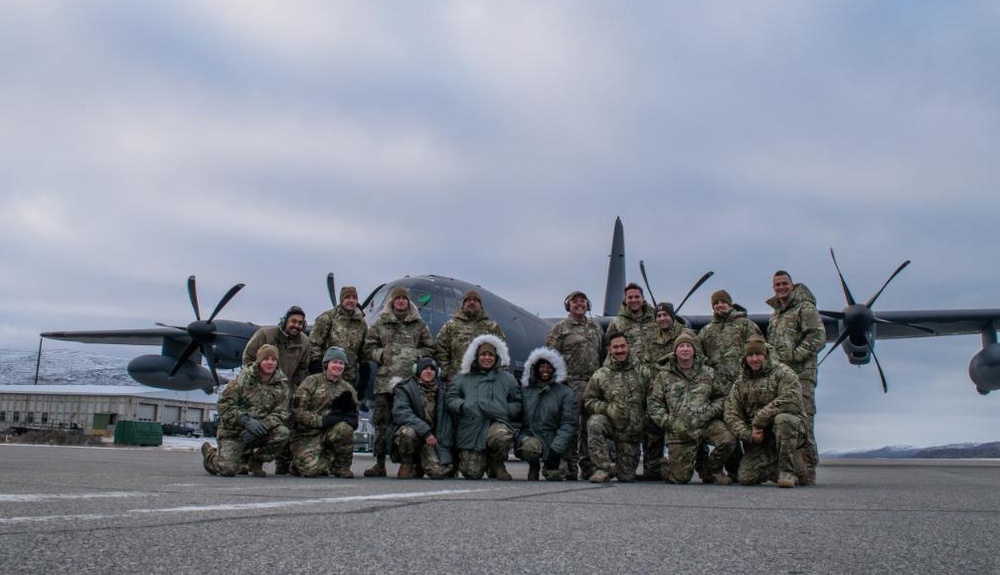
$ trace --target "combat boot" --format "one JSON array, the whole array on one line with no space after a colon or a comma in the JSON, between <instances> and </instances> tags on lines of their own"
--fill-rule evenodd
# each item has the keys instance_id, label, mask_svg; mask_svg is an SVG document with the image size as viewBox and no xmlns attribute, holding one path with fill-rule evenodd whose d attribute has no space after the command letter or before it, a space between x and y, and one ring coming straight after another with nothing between
<instances>
[{"instance_id":1,"label":"combat boot","mask_svg":"<svg viewBox=\"0 0 1000 575\"><path fill-rule=\"evenodd\" d=\"M540 477L540 462L536 461L529 461L529 469L527 479L530 481L539 481Z\"/></svg>"},{"instance_id":2,"label":"combat boot","mask_svg":"<svg viewBox=\"0 0 1000 575\"><path fill-rule=\"evenodd\" d=\"M777 483L779 488L793 488L796 484L796 478L794 474L789 472L781 472Z\"/></svg>"},{"instance_id":3,"label":"combat boot","mask_svg":"<svg viewBox=\"0 0 1000 575\"><path fill-rule=\"evenodd\" d=\"M728 486L732 484L732 479L728 476L720 472L711 475L714 484L724 486Z\"/></svg>"},{"instance_id":4,"label":"combat boot","mask_svg":"<svg viewBox=\"0 0 1000 575\"><path fill-rule=\"evenodd\" d=\"M216 452L216 449L208 442L204 442L201 447L201 451L203 458L203 466L208 473L212 475L217 475L217 472L211 464L210 461L212 457Z\"/></svg>"},{"instance_id":5,"label":"combat boot","mask_svg":"<svg viewBox=\"0 0 1000 575\"><path fill-rule=\"evenodd\" d=\"M414 468L413 463L405 462L400 464L397 474L397 479L410 479L414 477Z\"/></svg>"},{"instance_id":6,"label":"combat boot","mask_svg":"<svg viewBox=\"0 0 1000 575\"><path fill-rule=\"evenodd\" d=\"M351 469L347 467L338 468L330 472L330 475L334 477L346 479L351 479L355 477L354 473Z\"/></svg>"},{"instance_id":7,"label":"combat boot","mask_svg":"<svg viewBox=\"0 0 1000 575\"><path fill-rule=\"evenodd\" d=\"M370 468L364 471L364 477L385 477L387 476L384 458L376 459L376 463Z\"/></svg>"},{"instance_id":8,"label":"combat boot","mask_svg":"<svg viewBox=\"0 0 1000 575\"><path fill-rule=\"evenodd\" d=\"M249 473L252 477L266 477L266 473L263 468L263 461L256 457L251 457L248 463L248 467Z\"/></svg>"},{"instance_id":9,"label":"combat boot","mask_svg":"<svg viewBox=\"0 0 1000 575\"><path fill-rule=\"evenodd\" d=\"M512 477L506 469L504 464L502 462L498 462L490 467L493 472L493 476L499 481L511 481Z\"/></svg>"},{"instance_id":10,"label":"combat boot","mask_svg":"<svg viewBox=\"0 0 1000 575\"><path fill-rule=\"evenodd\" d=\"M290 465L289 461L281 459L276 461L275 468L275 475L285 475L289 474L290 469Z\"/></svg>"},{"instance_id":11,"label":"combat boot","mask_svg":"<svg viewBox=\"0 0 1000 575\"><path fill-rule=\"evenodd\" d=\"M550 481L563 481L566 477L565 472L558 468L544 470L542 474L545 480ZM574 480L576 479L574 476Z\"/></svg>"},{"instance_id":12,"label":"combat boot","mask_svg":"<svg viewBox=\"0 0 1000 575\"><path fill-rule=\"evenodd\" d=\"M605 483L610 481L611 476L608 472L601 469L597 469L591 476L589 480L592 483Z\"/></svg>"}]
</instances>

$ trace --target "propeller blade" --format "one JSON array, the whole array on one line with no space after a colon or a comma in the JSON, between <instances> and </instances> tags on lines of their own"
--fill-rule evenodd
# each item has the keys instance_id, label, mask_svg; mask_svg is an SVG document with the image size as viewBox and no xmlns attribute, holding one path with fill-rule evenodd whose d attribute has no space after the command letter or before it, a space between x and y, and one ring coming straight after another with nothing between
<instances>
[{"instance_id":1,"label":"propeller blade","mask_svg":"<svg viewBox=\"0 0 1000 575\"><path fill-rule=\"evenodd\" d=\"M374 297L376 293L383 288L387 284L382 283L371 292L366 298L360 307L362 310L367 308L371 301Z\"/></svg>"},{"instance_id":2,"label":"propeller blade","mask_svg":"<svg viewBox=\"0 0 1000 575\"><path fill-rule=\"evenodd\" d=\"M223 297L219 302L207 322L212 322L216 316L222 309L246 284L240 283L233 286Z\"/></svg>"},{"instance_id":3,"label":"propeller blade","mask_svg":"<svg viewBox=\"0 0 1000 575\"><path fill-rule=\"evenodd\" d=\"M877 368L879 373L884 393L887 393L887 382L884 373L877 356L872 348L870 353L875 362Z\"/></svg>"},{"instance_id":4,"label":"propeller blade","mask_svg":"<svg viewBox=\"0 0 1000 575\"><path fill-rule=\"evenodd\" d=\"M845 318L845 314L840 311L835 311L817 310L822 315L833 318L833 319L842 320Z\"/></svg>"},{"instance_id":5,"label":"propeller blade","mask_svg":"<svg viewBox=\"0 0 1000 575\"><path fill-rule=\"evenodd\" d=\"M710 277L714 275L714 271L709 271L700 278L689 291L687 295L683 299L680 303L675 309L675 315L679 314L680 310L693 293L699 289Z\"/></svg>"},{"instance_id":6,"label":"propeller blade","mask_svg":"<svg viewBox=\"0 0 1000 575\"><path fill-rule=\"evenodd\" d=\"M817 367L823 363L823 361L849 337L849 333L846 330L841 332L837 340L833 344L827 351L821 359L817 365Z\"/></svg>"},{"instance_id":7,"label":"propeller blade","mask_svg":"<svg viewBox=\"0 0 1000 575\"><path fill-rule=\"evenodd\" d=\"M187 286L189 297L197 320L201 321L200 311L197 294L196 285L196 278L194 274L188 277Z\"/></svg>"},{"instance_id":8,"label":"propeller blade","mask_svg":"<svg viewBox=\"0 0 1000 575\"><path fill-rule=\"evenodd\" d=\"M657 303L651 289L648 281L644 263L644 261L640 259L639 266L641 275L654 307L658 304Z\"/></svg>"},{"instance_id":9,"label":"propeller blade","mask_svg":"<svg viewBox=\"0 0 1000 575\"><path fill-rule=\"evenodd\" d=\"M215 359L214 354L204 354L206 359L215 384L216 389L221 385L220 379L217 372Z\"/></svg>"},{"instance_id":10,"label":"propeller blade","mask_svg":"<svg viewBox=\"0 0 1000 575\"><path fill-rule=\"evenodd\" d=\"M903 322L883 319L877 317L873 319L877 323L898 325L903 326L922 331L931 335L937 334L936 331L931 328L925 326Z\"/></svg>"},{"instance_id":11,"label":"propeller blade","mask_svg":"<svg viewBox=\"0 0 1000 575\"><path fill-rule=\"evenodd\" d=\"M192 340L184 350L177 360L169 373L169 377L175 376L181 367L200 346L199 346L198 342Z\"/></svg>"},{"instance_id":12,"label":"propeller blade","mask_svg":"<svg viewBox=\"0 0 1000 575\"><path fill-rule=\"evenodd\" d=\"M830 248L831 256L839 277L846 300L849 305L855 305L856 302L853 296L839 267L839 265L836 259L833 248Z\"/></svg>"},{"instance_id":13,"label":"propeller blade","mask_svg":"<svg viewBox=\"0 0 1000 575\"><path fill-rule=\"evenodd\" d=\"M334 273L330 272L327 276L327 284L328 292L334 308L338 305L337 298Z\"/></svg>"},{"instance_id":14,"label":"propeller blade","mask_svg":"<svg viewBox=\"0 0 1000 575\"><path fill-rule=\"evenodd\" d=\"M867 301L866 306L870 308L881 294L886 287L892 280L894 278L906 267L912 262L909 260L907 260L901 264L890 277L886 280L881 289L877 290L879 291Z\"/></svg>"}]
</instances>

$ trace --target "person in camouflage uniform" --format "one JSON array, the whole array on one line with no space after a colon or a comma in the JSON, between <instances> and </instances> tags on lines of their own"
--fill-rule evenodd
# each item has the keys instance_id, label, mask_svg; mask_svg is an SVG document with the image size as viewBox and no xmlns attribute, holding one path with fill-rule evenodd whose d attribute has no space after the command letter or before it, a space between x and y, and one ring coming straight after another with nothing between
<instances>
[{"instance_id":1,"label":"person in camouflage uniform","mask_svg":"<svg viewBox=\"0 0 1000 575\"><path fill-rule=\"evenodd\" d=\"M746 342L752 337L763 337L757 324L748 319L745 308L733 302L729 293L724 290L718 290L711 295L710 302L713 312L713 317L710 323L702 327L698 333L704 352L704 360L707 365L713 368L717 379L723 383L727 394L739 377L741 370L741 362ZM737 475L743 447L738 442L732 456L726 464L726 469L731 477Z\"/></svg>"},{"instance_id":2,"label":"person in camouflage uniform","mask_svg":"<svg viewBox=\"0 0 1000 575\"><path fill-rule=\"evenodd\" d=\"M791 368L773 359L772 351L762 338L752 337L745 346L741 376L734 385L724 405L724 419L731 432L743 442L745 452L738 473L738 481L744 485L752 485L775 480L780 487L795 487L797 477L802 478L806 471L799 458L799 450L807 443L807 433L803 419L804 413L798 377Z\"/></svg>"},{"instance_id":3,"label":"person in camouflage uniform","mask_svg":"<svg viewBox=\"0 0 1000 575\"><path fill-rule=\"evenodd\" d=\"M650 370L635 359L630 353L628 337L621 333L610 333L608 346L609 360L592 375L584 394L584 405L590 416L587 422L589 456L596 469L589 481L596 483L608 482L614 476L621 482L635 481L639 459L640 444L643 440L647 416L646 401L651 381ZM614 462L611 455L612 444L614 448Z\"/></svg>"},{"instance_id":4,"label":"person in camouflage uniform","mask_svg":"<svg viewBox=\"0 0 1000 575\"><path fill-rule=\"evenodd\" d=\"M358 290L352 286L343 286L340 292L339 305L320 314L315 320L309 336L310 348L310 358L309 369L310 373L319 373L324 370L322 358L329 347L341 347L347 355L348 361L342 379L357 389L359 364L364 360L363 350L367 327L363 311L358 306Z\"/></svg>"},{"instance_id":5,"label":"person in camouflage uniform","mask_svg":"<svg viewBox=\"0 0 1000 575\"><path fill-rule=\"evenodd\" d=\"M294 426L291 441L291 450L294 455L291 472L304 477L313 477L327 475L343 478L354 478L351 468L353 457L353 433L358 425L358 404L354 387L342 378L347 366L348 358L346 352L338 347L330 347L323 356L324 372L308 376L297 389L293 401L292 419Z\"/></svg>"},{"instance_id":6,"label":"person in camouflage uniform","mask_svg":"<svg viewBox=\"0 0 1000 575\"><path fill-rule=\"evenodd\" d=\"M491 334L484 334L472 339L464 355L460 372L448 386L446 397L449 413L456 418L455 444L459 451L459 470L466 479L480 480L488 468L497 480L508 481L512 479L504 463L513 444L515 426L522 414L522 393L517 381L506 369L510 362L509 350L503 340Z\"/></svg>"},{"instance_id":7,"label":"person in camouflage uniform","mask_svg":"<svg viewBox=\"0 0 1000 575\"><path fill-rule=\"evenodd\" d=\"M309 349L309 340L304 331L306 327L305 312L299 306L291 306L279 320L278 325L260 327L245 345L242 362L244 367L251 366L260 347L265 344L273 345L280 351L280 368L287 378L289 403L298 386L308 374ZM276 462L276 475L287 475L292 456L287 447L285 452L278 455Z\"/></svg>"},{"instance_id":8,"label":"person in camouflage uniform","mask_svg":"<svg viewBox=\"0 0 1000 575\"><path fill-rule=\"evenodd\" d=\"M766 301L774 309L768 323L767 340L774 350L775 359L791 368L798 376L801 389L808 439L804 454L807 474L802 483L809 485L815 483L815 470L819 460L814 430L814 420L816 411L815 390L817 383L817 355L826 343L826 330L816 306L815 297L804 284L794 284L787 271L780 270L773 275L774 296Z\"/></svg>"},{"instance_id":9,"label":"person in camouflage uniform","mask_svg":"<svg viewBox=\"0 0 1000 575\"><path fill-rule=\"evenodd\" d=\"M572 447L572 441L576 437L579 420L579 410L575 392L564 384L567 374L566 365L561 355L551 348L541 347L532 351L526 360L521 380L523 401L523 418L515 444L515 455L529 463L528 480L538 481L542 461L545 465L543 474L546 480L559 481L565 478L562 462Z\"/></svg>"},{"instance_id":10,"label":"person in camouflage uniform","mask_svg":"<svg viewBox=\"0 0 1000 575\"><path fill-rule=\"evenodd\" d=\"M706 462L702 477L712 484L731 485L731 479L723 473L723 466L735 450L736 440L722 420L724 402L728 391L724 383L718 380L713 369L697 359L694 337L684 332L675 339L673 354L668 357L667 365L656 375L648 401L648 412L651 419L666 432L669 463L665 479L667 483L683 484L691 481L695 468L696 455L702 442L714 447Z\"/></svg>"},{"instance_id":11,"label":"person in camouflage uniform","mask_svg":"<svg viewBox=\"0 0 1000 575\"><path fill-rule=\"evenodd\" d=\"M557 323L547 335L545 345L559 352L565 361L567 370L566 384L575 392L580 414L577 437L572 438L570 450L564 455L567 466L566 480L575 480L579 477L588 478L593 472L593 467L590 462L587 447L586 424L587 414L583 407L583 396L586 386L594 372L600 367L604 359L603 330L598 323L586 316L591 309L590 300L583 291L573 291L565 299L563 304L569 315Z\"/></svg>"},{"instance_id":12,"label":"person in camouflage uniform","mask_svg":"<svg viewBox=\"0 0 1000 575\"><path fill-rule=\"evenodd\" d=\"M288 416L289 397L287 379L279 368L279 351L274 345L264 344L257 351L254 361L225 386L218 401L219 423L217 432L218 450L206 441L201 448L204 469L212 475L233 476L237 474L244 459L248 460L249 472L253 477L264 477L263 464L272 460L287 447L290 433L286 423Z\"/></svg>"},{"instance_id":13,"label":"person in camouflage uniform","mask_svg":"<svg viewBox=\"0 0 1000 575\"><path fill-rule=\"evenodd\" d=\"M441 377L447 383L460 371L462 358L469 344L476 336L484 334L492 334L505 341L506 337L501 327L494 321L489 318L482 307L481 296L474 290L469 290L463 295L462 306L440 329L435 339L434 357L441 367L442 372Z\"/></svg>"},{"instance_id":14,"label":"person in camouflage uniform","mask_svg":"<svg viewBox=\"0 0 1000 575\"><path fill-rule=\"evenodd\" d=\"M365 342L365 356L378 365L375 382L375 395L371 421L375 427L374 450L376 463L364 472L366 477L386 477L385 467L387 428L391 420L392 399L393 389L397 383L404 381L411 375L412 367L420 357L431 355L434 342L429 329L410 300L406 288L398 287L391 291L383 309L373 325L368 329Z\"/></svg>"},{"instance_id":15,"label":"person in camouflage uniform","mask_svg":"<svg viewBox=\"0 0 1000 575\"><path fill-rule=\"evenodd\" d=\"M405 382L395 387L392 411L393 421L388 434L393 443L390 449L390 456L401 463L396 477L401 479L418 478L426 474L429 478L438 479L446 477L452 470L453 460L451 451L454 432L452 421L447 412L443 386L438 376L440 370L432 357L422 357L414 367L414 375Z\"/></svg>"}]
</instances>

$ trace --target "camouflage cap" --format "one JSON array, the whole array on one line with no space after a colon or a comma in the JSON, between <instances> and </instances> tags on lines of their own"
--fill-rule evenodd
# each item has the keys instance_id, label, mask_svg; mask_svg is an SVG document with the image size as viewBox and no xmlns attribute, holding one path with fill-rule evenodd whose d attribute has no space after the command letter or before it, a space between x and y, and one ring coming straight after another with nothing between
<instances>
[{"instance_id":1,"label":"camouflage cap","mask_svg":"<svg viewBox=\"0 0 1000 575\"><path fill-rule=\"evenodd\" d=\"M495 356L498 356L496 347L492 344L487 342L482 342L478 347L476 351L477 356L485 352L488 352Z\"/></svg>"},{"instance_id":2,"label":"camouflage cap","mask_svg":"<svg viewBox=\"0 0 1000 575\"><path fill-rule=\"evenodd\" d=\"M341 301L347 297L350 296L358 297L357 289L353 286L343 286L340 291L340 299Z\"/></svg>"},{"instance_id":3,"label":"camouflage cap","mask_svg":"<svg viewBox=\"0 0 1000 575\"><path fill-rule=\"evenodd\" d=\"M263 344L258 350L256 354L256 361L260 362L264 359L270 357L277 359L279 358L279 352L278 348L273 345L269 344Z\"/></svg>"},{"instance_id":4,"label":"camouflage cap","mask_svg":"<svg viewBox=\"0 0 1000 575\"><path fill-rule=\"evenodd\" d=\"M389 297L390 301L394 300L399 297L404 297L409 299L408 290L402 287L396 287L390 292Z\"/></svg>"},{"instance_id":5,"label":"camouflage cap","mask_svg":"<svg viewBox=\"0 0 1000 575\"><path fill-rule=\"evenodd\" d=\"M462 296L462 303L469 299L474 299L482 303L481 295L475 290L469 290Z\"/></svg>"}]
</instances>

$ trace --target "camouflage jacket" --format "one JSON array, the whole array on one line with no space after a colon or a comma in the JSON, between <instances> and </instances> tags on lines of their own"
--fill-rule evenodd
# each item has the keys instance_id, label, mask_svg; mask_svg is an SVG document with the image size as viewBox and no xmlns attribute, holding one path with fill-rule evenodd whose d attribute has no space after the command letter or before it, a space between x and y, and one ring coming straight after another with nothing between
<instances>
[{"instance_id":1,"label":"camouflage jacket","mask_svg":"<svg viewBox=\"0 0 1000 575\"><path fill-rule=\"evenodd\" d=\"M309 336L310 350L310 361L321 360L326 351L329 347L336 346L344 349L348 358L348 363L343 376L344 380L351 383L356 382L359 364L364 359L363 352L367 325L364 318L364 314L359 307L350 311L338 306L319 315L314 322Z\"/></svg>"},{"instance_id":2,"label":"camouflage jacket","mask_svg":"<svg viewBox=\"0 0 1000 575\"><path fill-rule=\"evenodd\" d=\"M704 352L704 362L714 369L717 375L729 388L738 379L741 368L740 363L742 359L746 342L752 335L762 336L759 327L747 318L746 312L742 307L735 306L725 317L715 313L711 322L703 327L698 333Z\"/></svg>"},{"instance_id":3,"label":"camouflage jacket","mask_svg":"<svg viewBox=\"0 0 1000 575\"><path fill-rule=\"evenodd\" d=\"M624 333L628 339L632 357L644 364L648 365L652 363L649 354L649 348L659 332L659 328L655 321L654 308L647 303L643 303L643 306L638 316L634 316L623 302L616 317L612 319L606 332L606 336L617 333Z\"/></svg>"},{"instance_id":4,"label":"camouflage jacket","mask_svg":"<svg viewBox=\"0 0 1000 575\"><path fill-rule=\"evenodd\" d=\"M815 383L817 379L817 353L824 347L826 340L825 327L815 304L815 297L804 284L795 284L786 306L782 307L776 296L766 301L774 310L768 322L767 339L776 354L776 360L788 366L803 379Z\"/></svg>"},{"instance_id":5,"label":"camouflage jacket","mask_svg":"<svg viewBox=\"0 0 1000 575\"><path fill-rule=\"evenodd\" d=\"M250 366L244 367L238 375L226 385L221 393L217 404L219 416L218 438L238 438L244 427L240 421L244 415L259 420L270 430L285 424L289 414L290 395L287 379L279 368L268 382L263 382L258 375L258 365L253 362Z\"/></svg>"},{"instance_id":6,"label":"camouflage jacket","mask_svg":"<svg viewBox=\"0 0 1000 575\"><path fill-rule=\"evenodd\" d=\"M636 443L643 440L646 416L646 398L651 385L651 370L630 357L626 362L620 363L610 360L597 370L589 381L584 394L584 405L589 415L600 414L607 416L611 421L618 439L629 442Z\"/></svg>"},{"instance_id":7,"label":"camouflage jacket","mask_svg":"<svg viewBox=\"0 0 1000 575\"><path fill-rule=\"evenodd\" d=\"M500 326L482 311L470 316L461 309L443 325L436 336L433 355L441 367L441 378L449 382L460 370L463 355L468 345L476 336L484 334L492 334L505 341L506 337Z\"/></svg>"},{"instance_id":8,"label":"camouflage jacket","mask_svg":"<svg viewBox=\"0 0 1000 575\"><path fill-rule=\"evenodd\" d=\"M571 317L567 317L560 321L551 329L546 338L545 345L559 352L565 360L567 371L567 382L587 382L603 361L603 331L600 325L588 318L578 321Z\"/></svg>"},{"instance_id":9,"label":"camouflage jacket","mask_svg":"<svg viewBox=\"0 0 1000 575\"><path fill-rule=\"evenodd\" d=\"M786 413L802 417L803 409L800 383L792 368L773 360L770 353L761 371L755 374L749 370L744 360L741 375L727 397L724 407L724 419L731 432L738 438L744 441L750 441L753 426L764 430L770 428L777 414Z\"/></svg>"},{"instance_id":10,"label":"camouflage jacket","mask_svg":"<svg viewBox=\"0 0 1000 575\"><path fill-rule=\"evenodd\" d=\"M293 437L305 437L318 435L322 430L322 421L324 416L332 412L336 412L346 415L353 411L356 416L358 402L354 387L341 378L332 381L327 378L325 373L319 373L308 376L298 387L294 395L291 419L294 424Z\"/></svg>"},{"instance_id":11,"label":"camouflage jacket","mask_svg":"<svg viewBox=\"0 0 1000 575\"><path fill-rule=\"evenodd\" d=\"M668 360L673 353L673 348L676 338L683 333L690 335L695 341L696 353L698 357L704 357L703 349L698 334L693 330L687 327L679 321L675 321L669 330L665 332L657 326L647 344L647 349L644 363L653 367L663 368L667 366Z\"/></svg>"},{"instance_id":12,"label":"camouflage jacket","mask_svg":"<svg viewBox=\"0 0 1000 575\"><path fill-rule=\"evenodd\" d=\"M278 326L264 326L257 330L245 346L242 360L244 368L256 362L256 355L259 348L266 344L274 345L279 350L279 368L288 377L289 393L289 399L296 388L305 378L308 374L309 350L309 338L303 333L299 333L295 339L291 338Z\"/></svg>"},{"instance_id":13,"label":"camouflage jacket","mask_svg":"<svg viewBox=\"0 0 1000 575\"><path fill-rule=\"evenodd\" d=\"M702 363L695 363L690 373L686 373L676 365L675 359L673 355L665 368L660 370L654 381L648 400L648 414L653 421L667 433L669 439L677 441L689 441L698 440L706 427L712 420L721 420L727 392L725 385L717 379L712 368Z\"/></svg>"},{"instance_id":14,"label":"camouflage jacket","mask_svg":"<svg viewBox=\"0 0 1000 575\"><path fill-rule=\"evenodd\" d=\"M392 301L388 300L385 307L374 324L368 329L365 341L365 356L378 364L375 385L375 393L392 393L395 383L407 379L412 373L413 366L420 357L432 355L434 342L429 329L420 316L415 306L411 303L408 311L400 320L391 309Z\"/></svg>"}]
</instances>

